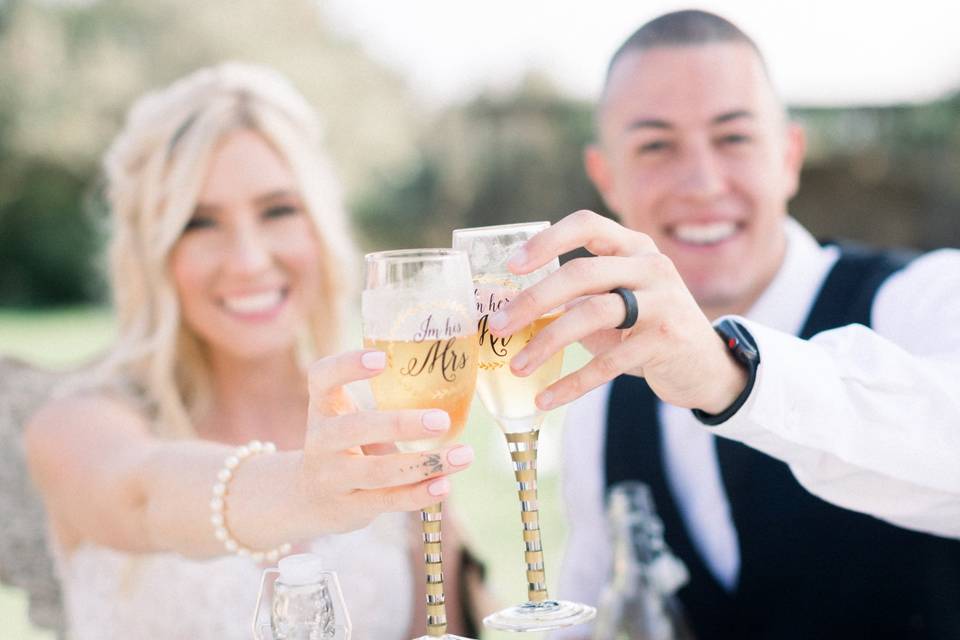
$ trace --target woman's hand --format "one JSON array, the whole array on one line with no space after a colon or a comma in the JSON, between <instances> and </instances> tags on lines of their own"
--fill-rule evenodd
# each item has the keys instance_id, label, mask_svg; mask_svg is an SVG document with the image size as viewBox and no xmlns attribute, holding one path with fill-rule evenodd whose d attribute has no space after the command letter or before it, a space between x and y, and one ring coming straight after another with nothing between
<instances>
[{"instance_id":1,"label":"woman's hand","mask_svg":"<svg viewBox=\"0 0 960 640\"><path fill-rule=\"evenodd\" d=\"M588 364L551 385L536 398L539 408L546 410L571 401L622 373L643 376L661 400L678 406L719 413L729 406L746 385L746 375L731 357L668 257L661 253L649 237L589 211L577 211L529 240L523 249L511 259L510 268L516 274L530 273L561 254L583 246L597 257L571 260L554 273L517 295L504 310L490 319L489 325L494 335L503 336L513 333L554 308L565 306L566 312L540 332L510 363L515 375L526 376L556 352L579 339L595 356ZM640 314L633 327L622 330L615 329L625 318L625 305L618 295L609 292L619 286L635 292Z\"/></svg>"},{"instance_id":2,"label":"woman's hand","mask_svg":"<svg viewBox=\"0 0 960 640\"><path fill-rule=\"evenodd\" d=\"M303 499L313 521L325 523L325 529L336 532L352 530L364 526L380 513L420 509L440 501L450 492L450 483L445 475L465 469L473 459L472 448L454 443L429 451L414 453L400 453L382 445L395 442L442 438L449 427L449 416L441 410L359 411L343 387L348 383L378 375L385 366L385 354L375 351L358 351L324 358L313 364L309 372L310 398L307 435L298 480L298 493ZM389 451L378 456L371 453Z\"/></svg>"}]
</instances>

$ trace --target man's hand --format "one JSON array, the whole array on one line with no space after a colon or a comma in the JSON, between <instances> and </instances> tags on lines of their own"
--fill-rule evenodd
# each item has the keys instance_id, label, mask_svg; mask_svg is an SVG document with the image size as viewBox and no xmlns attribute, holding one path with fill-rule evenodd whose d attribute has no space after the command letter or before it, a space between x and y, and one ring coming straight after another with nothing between
<instances>
[{"instance_id":1,"label":"man's hand","mask_svg":"<svg viewBox=\"0 0 960 640\"><path fill-rule=\"evenodd\" d=\"M667 403L719 414L731 404L746 386L746 373L732 358L682 280L671 260L659 251L649 236L626 228L593 212L583 210L572 214L529 240L509 263L514 274L527 274L566 252L583 246L597 257L570 260L556 272L517 295L507 307L490 319L490 328L496 336L510 335L556 307L566 307L565 313L539 333L511 362L511 368L517 376L528 375L557 351L578 340L595 356L588 364L551 385L536 398L539 408L546 410L571 401L623 373L644 377L654 392ZM614 329L625 320L625 305L618 295L609 292L617 286L634 291L639 307L639 318L632 328L621 330Z\"/></svg>"}]
</instances>

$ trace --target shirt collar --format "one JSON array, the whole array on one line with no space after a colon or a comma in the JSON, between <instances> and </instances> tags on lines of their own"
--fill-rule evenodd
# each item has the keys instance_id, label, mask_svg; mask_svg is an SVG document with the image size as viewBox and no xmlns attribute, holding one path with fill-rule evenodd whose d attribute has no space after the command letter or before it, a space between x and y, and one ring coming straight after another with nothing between
<instances>
[{"instance_id":1,"label":"shirt collar","mask_svg":"<svg viewBox=\"0 0 960 640\"><path fill-rule=\"evenodd\" d=\"M799 333L823 282L839 255L837 247L822 247L809 232L792 217L787 217L785 221L786 247L783 261L775 277L748 312L746 317L771 328L795 335Z\"/></svg>"}]
</instances>

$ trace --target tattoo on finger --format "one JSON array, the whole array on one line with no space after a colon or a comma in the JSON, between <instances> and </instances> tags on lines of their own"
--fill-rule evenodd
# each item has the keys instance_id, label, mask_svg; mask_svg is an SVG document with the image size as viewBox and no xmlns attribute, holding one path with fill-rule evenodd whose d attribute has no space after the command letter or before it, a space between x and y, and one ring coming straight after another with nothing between
<instances>
[{"instance_id":1,"label":"tattoo on finger","mask_svg":"<svg viewBox=\"0 0 960 640\"><path fill-rule=\"evenodd\" d=\"M439 454L428 454L424 456L425 459L422 465L426 470L424 474L426 476L443 472L443 465Z\"/></svg>"}]
</instances>

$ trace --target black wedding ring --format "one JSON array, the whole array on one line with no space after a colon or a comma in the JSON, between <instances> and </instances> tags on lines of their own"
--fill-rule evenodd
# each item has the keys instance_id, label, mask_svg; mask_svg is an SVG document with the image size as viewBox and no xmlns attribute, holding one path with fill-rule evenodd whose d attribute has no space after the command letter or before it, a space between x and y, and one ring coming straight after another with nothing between
<instances>
[{"instance_id":1,"label":"black wedding ring","mask_svg":"<svg viewBox=\"0 0 960 640\"><path fill-rule=\"evenodd\" d=\"M637 299L633 291L622 287L618 287L609 292L619 296L625 305L626 310L626 314L622 323L615 328L617 329L630 329L635 325L638 319L639 312Z\"/></svg>"}]
</instances>

